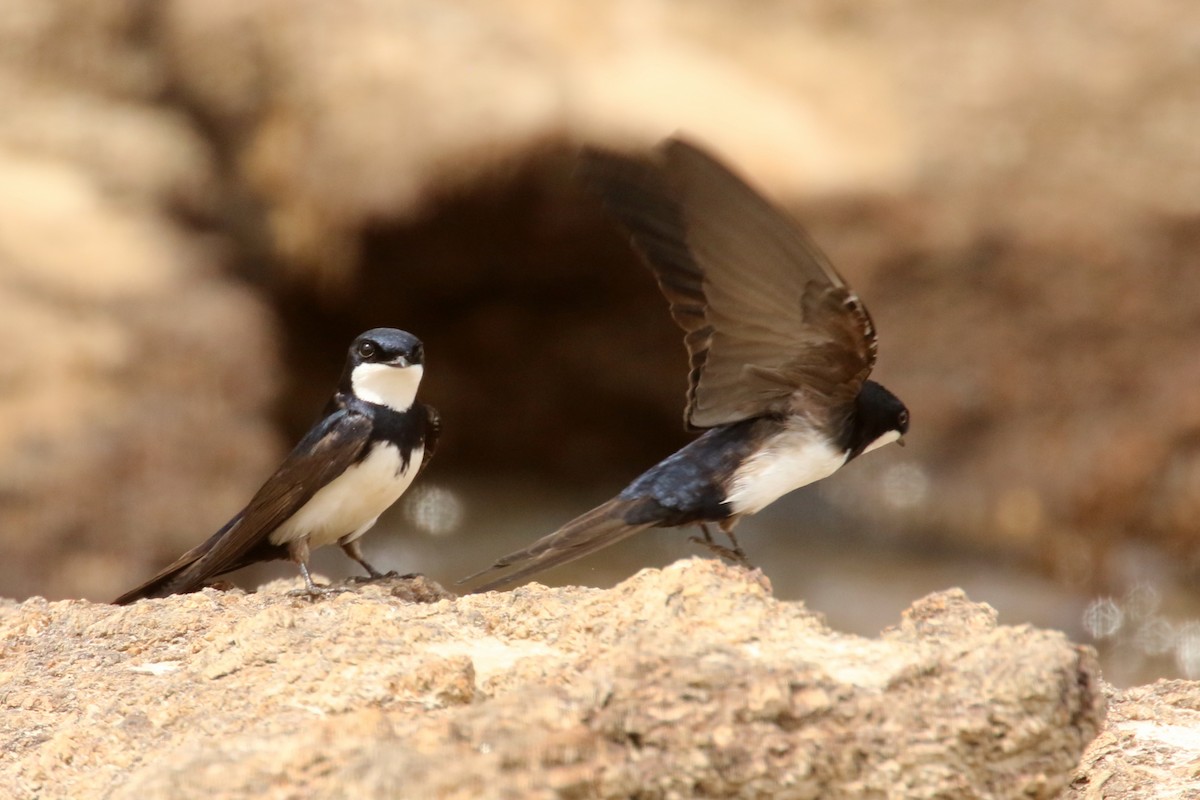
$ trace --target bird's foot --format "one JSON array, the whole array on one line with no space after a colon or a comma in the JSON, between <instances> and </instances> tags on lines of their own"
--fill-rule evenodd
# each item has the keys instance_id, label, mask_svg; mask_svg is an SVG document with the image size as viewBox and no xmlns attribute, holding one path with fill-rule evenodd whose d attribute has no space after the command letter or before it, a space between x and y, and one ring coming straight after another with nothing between
<instances>
[{"instance_id":1,"label":"bird's foot","mask_svg":"<svg viewBox=\"0 0 1200 800\"><path fill-rule=\"evenodd\" d=\"M749 569L754 569L743 550L739 546L729 547L719 544L712 540L711 536L690 536L689 541L703 546L719 557L728 562Z\"/></svg>"},{"instance_id":2,"label":"bird's foot","mask_svg":"<svg viewBox=\"0 0 1200 800\"><path fill-rule=\"evenodd\" d=\"M288 596L305 598L314 602L319 599L333 595L353 591L351 588L325 585L318 585L313 581L305 560L300 560L298 565L306 587L288 592Z\"/></svg>"},{"instance_id":3,"label":"bird's foot","mask_svg":"<svg viewBox=\"0 0 1200 800\"><path fill-rule=\"evenodd\" d=\"M697 525L702 535L689 537L690 541L703 546L726 561L749 569L753 569L744 552L741 548L734 533L732 524L721 523L720 527L729 540L731 546L726 546L716 543L707 524L700 521Z\"/></svg>"},{"instance_id":4,"label":"bird's foot","mask_svg":"<svg viewBox=\"0 0 1200 800\"><path fill-rule=\"evenodd\" d=\"M742 549L738 546L733 548L722 548L728 552L725 557L734 563L748 570L756 569L750 561Z\"/></svg>"},{"instance_id":5,"label":"bird's foot","mask_svg":"<svg viewBox=\"0 0 1200 800\"><path fill-rule=\"evenodd\" d=\"M386 573L381 573L375 570L369 576L353 576L346 579L345 583L353 585L365 585L380 581L403 580L410 580L424 576L420 573L413 573L401 574L395 570L391 570Z\"/></svg>"},{"instance_id":6,"label":"bird's foot","mask_svg":"<svg viewBox=\"0 0 1200 800\"><path fill-rule=\"evenodd\" d=\"M289 591L286 596L316 601L337 594L352 592L352 588L341 586L334 586L310 584L305 587Z\"/></svg>"},{"instance_id":7,"label":"bird's foot","mask_svg":"<svg viewBox=\"0 0 1200 800\"><path fill-rule=\"evenodd\" d=\"M368 572L368 576L351 576L345 579L344 583L352 585L362 585L396 576L395 571L390 571L386 574L379 571L366 562L360 562Z\"/></svg>"}]
</instances>

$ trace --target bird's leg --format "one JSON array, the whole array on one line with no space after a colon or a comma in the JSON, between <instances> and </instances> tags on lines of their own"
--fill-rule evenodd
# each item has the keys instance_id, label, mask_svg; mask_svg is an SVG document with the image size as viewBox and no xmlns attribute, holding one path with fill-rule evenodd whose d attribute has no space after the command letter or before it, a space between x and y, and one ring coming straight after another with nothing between
<instances>
[{"instance_id":1,"label":"bird's leg","mask_svg":"<svg viewBox=\"0 0 1200 800\"><path fill-rule=\"evenodd\" d=\"M310 596L316 596L321 593L318 587L313 581L309 570L306 564L300 562L299 568L306 585L305 592Z\"/></svg>"},{"instance_id":2,"label":"bird's leg","mask_svg":"<svg viewBox=\"0 0 1200 800\"><path fill-rule=\"evenodd\" d=\"M703 538L697 537L695 536L689 537L689 541L707 546L715 545L709 529L707 523L703 522L698 522L697 526L703 534Z\"/></svg>"},{"instance_id":3,"label":"bird's leg","mask_svg":"<svg viewBox=\"0 0 1200 800\"><path fill-rule=\"evenodd\" d=\"M727 547L714 541L706 523L700 522L698 526L703 534L703 538L696 536L690 537L690 541L702 545L724 560L750 568L752 568L732 532L733 527L736 523L736 517L718 522L721 529L730 540L732 547Z\"/></svg>"},{"instance_id":4,"label":"bird's leg","mask_svg":"<svg viewBox=\"0 0 1200 800\"><path fill-rule=\"evenodd\" d=\"M348 541L344 542L340 545L344 553L350 558L358 563L367 571L370 580L377 580L386 577L365 559L360 546L358 539Z\"/></svg>"},{"instance_id":5,"label":"bird's leg","mask_svg":"<svg viewBox=\"0 0 1200 800\"><path fill-rule=\"evenodd\" d=\"M288 544L289 558L297 564L305 583L305 589L292 591L287 594L291 596L305 597L312 600L329 595L349 591L349 589L338 587L322 586L314 583L308 568L309 550L307 539L301 538Z\"/></svg>"},{"instance_id":6,"label":"bird's leg","mask_svg":"<svg viewBox=\"0 0 1200 800\"><path fill-rule=\"evenodd\" d=\"M753 568L741 547L734 533L734 528L737 522L737 517L733 517L720 521L719 526L732 545L731 552L736 562L749 569Z\"/></svg>"},{"instance_id":7,"label":"bird's leg","mask_svg":"<svg viewBox=\"0 0 1200 800\"><path fill-rule=\"evenodd\" d=\"M419 572L400 575L395 569L383 574L366 561L362 553L357 539L339 544L346 555L361 565L368 573L369 577L364 578L358 576L349 578L347 582L354 584L362 584L377 580L397 578L402 579L412 579L420 576Z\"/></svg>"}]
</instances>

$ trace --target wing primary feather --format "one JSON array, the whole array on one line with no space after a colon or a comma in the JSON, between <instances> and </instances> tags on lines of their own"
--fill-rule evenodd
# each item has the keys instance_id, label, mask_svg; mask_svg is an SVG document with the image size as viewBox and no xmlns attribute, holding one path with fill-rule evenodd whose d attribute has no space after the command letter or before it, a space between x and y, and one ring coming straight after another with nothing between
<instances>
[{"instance_id":1,"label":"wing primary feather","mask_svg":"<svg viewBox=\"0 0 1200 800\"><path fill-rule=\"evenodd\" d=\"M692 424L691 413L696 403L696 388L706 362L713 331L707 317L703 270L695 260L689 246L681 207L659 164L652 160L595 149L586 149L581 156L581 177L602 201L605 207L627 232L635 249L654 277L668 303L673 320L684 332L690 367L685 414L685 428L698 429Z\"/></svg>"},{"instance_id":2,"label":"wing primary feather","mask_svg":"<svg viewBox=\"0 0 1200 800\"><path fill-rule=\"evenodd\" d=\"M689 429L704 429L766 414L788 413L800 397L822 397L834 408L855 396L875 362L876 333L864 306L803 228L717 159L690 142L673 137L647 155L636 156L595 150L583 152L582 175L630 237L669 303L673 319L684 330L690 369L685 420ZM750 366L762 368L760 373L746 372Z\"/></svg>"},{"instance_id":3,"label":"wing primary feather","mask_svg":"<svg viewBox=\"0 0 1200 800\"><path fill-rule=\"evenodd\" d=\"M727 204L740 206L748 217L755 217L757 224L754 229L738 229L745 233L755 230L770 239L773 245L793 251L798 257L796 266L818 269L830 284L840 287L846 286L845 281L821 249L803 228L748 184L746 180L725 166L699 146L681 137L668 138L660 147L665 157L667 170L683 184L683 190L689 194L701 195L706 187L711 187L725 197Z\"/></svg>"}]
</instances>

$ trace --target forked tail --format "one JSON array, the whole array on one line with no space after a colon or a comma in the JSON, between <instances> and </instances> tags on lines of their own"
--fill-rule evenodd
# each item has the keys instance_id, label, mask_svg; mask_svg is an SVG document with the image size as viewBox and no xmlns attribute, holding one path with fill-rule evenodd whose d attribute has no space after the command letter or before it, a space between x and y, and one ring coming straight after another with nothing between
<instances>
[{"instance_id":1,"label":"forked tail","mask_svg":"<svg viewBox=\"0 0 1200 800\"><path fill-rule=\"evenodd\" d=\"M630 524L623 518L633 503L615 498L569 522L558 530L538 540L528 547L502 557L491 566L457 582L466 583L483 575L515 566L519 567L516 571L494 579L472 590L472 594L489 591L516 583L547 569L567 563L595 552L651 526L650 522Z\"/></svg>"}]
</instances>

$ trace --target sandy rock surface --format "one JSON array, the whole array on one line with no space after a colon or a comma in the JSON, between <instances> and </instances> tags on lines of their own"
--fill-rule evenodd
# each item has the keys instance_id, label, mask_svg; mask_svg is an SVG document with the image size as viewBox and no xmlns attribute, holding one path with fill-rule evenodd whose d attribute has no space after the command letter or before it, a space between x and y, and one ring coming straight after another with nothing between
<instances>
[{"instance_id":1,"label":"sandy rock surface","mask_svg":"<svg viewBox=\"0 0 1200 800\"><path fill-rule=\"evenodd\" d=\"M422 579L375 584L316 603L285 595L291 584L276 582L253 594L211 591L119 608L77 601L12 603L0 608L0 743L0 793L7 797L632 797L1054 797L1064 786L1105 713L1092 653L1055 632L997 625L994 612L953 590L921 599L876 640L833 633L800 604L775 601L765 577L705 560L690 560L639 574L609 591L530 586L508 593L455 597Z\"/></svg>"},{"instance_id":2,"label":"sandy rock surface","mask_svg":"<svg viewBox=\"0 0 1200 800\"><path fill-rule=\"evenodd\" d=\"M1200 797L1200 681L1161 681L1156 684L1131 688L1121 692L1110 692L1109 711L1104 730L1087 749L1076 778L1064 796L1064 800L1171 800Z\"/></svg>"}]
</instances>

